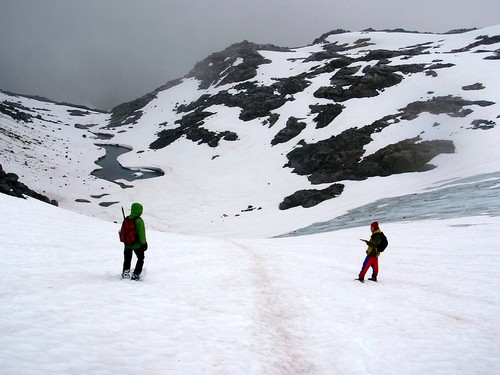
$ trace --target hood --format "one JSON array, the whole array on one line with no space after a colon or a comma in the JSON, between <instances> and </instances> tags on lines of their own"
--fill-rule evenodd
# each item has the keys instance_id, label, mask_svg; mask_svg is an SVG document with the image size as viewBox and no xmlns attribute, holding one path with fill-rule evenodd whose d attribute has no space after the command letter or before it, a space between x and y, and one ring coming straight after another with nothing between
<instances>
[{"instance_id":1,"label":"hood","mask_svg":"<svg viewBox=\"0 0 500 375\"><path fill-rule=\"evenodd\" d=\"M133 203L131 206L131 212L130 216L133 217L138 217L142 215L143 211L143 206L139 203Z\"/></svg>"}]
</instances>

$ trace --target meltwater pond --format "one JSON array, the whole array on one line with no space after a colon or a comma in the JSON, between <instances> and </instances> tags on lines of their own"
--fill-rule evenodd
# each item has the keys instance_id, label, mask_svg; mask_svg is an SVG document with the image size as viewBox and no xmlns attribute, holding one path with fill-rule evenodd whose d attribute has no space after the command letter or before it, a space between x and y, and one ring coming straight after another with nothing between
<instances>
[{"instance_id":1,"label":"meltwater pond","mask_svg":"<svg viewBox=\"0 0 500 375\"><path fill-rule=\"evenodd\" d=\"M118 182L116 180L136 181L134 180L152 178L162 176L165 174L162 169L154 167L124 167L118 162L117 158L123 154L131 151L133 149L127 147L115 145L100 144L96 144L96 146L102 147L106 150L106 154L95 162L102 169L97 169L91 172L91 174L99 178L114 182L124 187L131 187Z\"/></svg>"},{"instance_id":2,"label":"meltwater pond","mask_svg":"<svg viewBox=\"0 0 500 375\"><path fill-rule=\"evenodd\" d=\"M365 206L351 210L346 214L325 222L317 223L277 237L285 237L327 232L362 226L369 226L371 221L378 221L383 223L411 221L430 219L447 219L471 216L500 216L500 172L496 172L442 183L441 185L426 192L382 199Z\"/></svg>"}]
</instances>

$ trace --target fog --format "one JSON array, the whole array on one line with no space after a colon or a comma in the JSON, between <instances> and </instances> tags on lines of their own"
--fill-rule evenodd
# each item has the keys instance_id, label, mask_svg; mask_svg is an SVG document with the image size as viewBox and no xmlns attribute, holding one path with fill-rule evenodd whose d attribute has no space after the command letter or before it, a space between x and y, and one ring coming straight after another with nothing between
<instances>
[{"instance_id":1,"label":"fog","mask_svg":"<svg viewBox=\"0 0 500 375\"><path fill-rule=\"evenodd\" d=\"M245 40L257 43L271 43L279 46L294 47L306 45L326 32L339 28L352 31L374 28L378 30L400 28L407 30L427 32L446 32L453 29L487 27L498 23L500 18L500 2L491 0L468 1L438 0L431 1L369 0L182 0L85 0L0 0L0 90L27 95L37 95L56 100L107 110L121 103L135 99L172 80L186 75L198 61L235 43Z\"/></svg>"}]
</instances>

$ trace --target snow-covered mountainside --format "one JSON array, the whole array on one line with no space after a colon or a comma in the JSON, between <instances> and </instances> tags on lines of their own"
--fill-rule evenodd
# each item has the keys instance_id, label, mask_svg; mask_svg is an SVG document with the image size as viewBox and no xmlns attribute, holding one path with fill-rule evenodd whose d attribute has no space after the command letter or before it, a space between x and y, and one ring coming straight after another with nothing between
<instances>
[{"instance_id":1,"label":"snow-covered mountainside","mask_svg":"<svg viewBox=\"0 0 500 375\"><path fill-rule=\"evenodd\" d=\"M0 92L0 153L3 170L17 174L24 183L68 209L109 220L118 220L121 214L119 206L135 201L143 202L150 227L164 231L213 235L250 236L274 236L338 217L383 198L407 196L442 189L455 181L474 176L480 181L500 171L498 148L500 137L499 70L500 26L454 34L423 34L400 32L333 32L324 35L308 47L286 48L242 42L210 56L197 64L187 76L167 84L135 101L118 106L108 113ZM107 170L113 163L99 167L95 162L106 154L106 145L124 146L127 152L117 158L126 169L121 179ZM367 221L378 216L376 204L367 214Z\"/></svg>"}]
</instances>

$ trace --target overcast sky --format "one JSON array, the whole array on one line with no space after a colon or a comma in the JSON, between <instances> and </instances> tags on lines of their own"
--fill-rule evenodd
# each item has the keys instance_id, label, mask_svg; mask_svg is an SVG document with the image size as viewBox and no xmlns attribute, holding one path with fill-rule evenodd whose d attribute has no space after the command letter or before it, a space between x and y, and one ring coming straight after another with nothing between
<instances>
[{"instance_id":1,"label":"overcast sky","mask_svg":"<svg viewBox=\"0 0 500 375\"><path fill-rule=\"evenodd\" d=\"M269 43L285 47L294 47L307 45L326 32L339 28L357 32L366 28L383 29L403 28L407 30L438 32L446 32L452 29L493 26L500 23L500 1L492 0L239 0L0 0L0 89L20 94L44 96L50 99L108 110L118 104L138 98L171 80L185 75L200 61L212 53L223 50L231 44L245 40L257 43Z\"/></svg>"}]
</instances>

